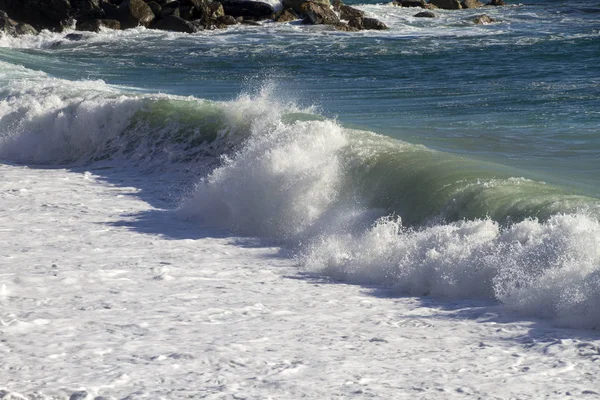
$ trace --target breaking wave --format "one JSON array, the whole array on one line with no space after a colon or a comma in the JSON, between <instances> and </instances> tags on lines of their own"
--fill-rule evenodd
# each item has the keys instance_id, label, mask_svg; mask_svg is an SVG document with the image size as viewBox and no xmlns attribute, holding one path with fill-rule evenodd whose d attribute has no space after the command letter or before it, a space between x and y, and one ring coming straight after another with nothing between
<instances>
[{"instance_id":1,"label":"breaking wave","mask_svg":"<svg viewBox=\"0 0 600 400\"><path fill-rule=\"evenodd\" d=\"M525 315L552 319L563 325L596 329L600 324L600 244L599 201L550 184L524 178L520 172L507 167L448 154L365 131L349 129L334 120L323 118L286 102L277 101L267 90L229 102L213 102L191 97L132 93L95 81L70 82L0 62L0 79L5 83L0 91L0 157L6 160L39 164L131 163L144 168L167 168L171 165L198 165L211 166L179 209L182 216L247 235L264 237L296 250L303 268L350 282L375 284L393 288L398 294L429 295L452 298L492 298Z\"/></svg>"}]
</instances>

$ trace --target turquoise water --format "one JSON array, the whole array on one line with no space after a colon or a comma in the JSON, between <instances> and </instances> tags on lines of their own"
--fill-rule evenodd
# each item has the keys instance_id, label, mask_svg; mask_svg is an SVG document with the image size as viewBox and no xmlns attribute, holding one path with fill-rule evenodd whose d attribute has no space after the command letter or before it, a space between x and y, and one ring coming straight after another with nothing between
<instances>
[{"instance_id":1,"label":"turquoise water","mask_svg":"<svg viewBox=\"0 0 600 400\"><path fill-rule=\"evenodd\" d=\"M244 26L190 35L137 29L121 32L85 33L81 41L69 41L60 34L44 33L38 37L0 38L0 158L5 161L42 165L107 165L139 171L164 171L174 166L195 171L196 191L180 205L183 215L242 234L276 239L297 251L302 266L348 280L394 286L402 293L463 297L493 297L524 313L553 318L572 326L597 327L599 313L600 225L600 4L596 1L531 1L478 10L438 11L436 20L412 17L419 10L356 2L356 6L391 26L388 32L341 33L324 26L264 23L262 27ZM473 25L472 17L485 12L497 20L493 25Z\"/></svg>"}]
</instances>

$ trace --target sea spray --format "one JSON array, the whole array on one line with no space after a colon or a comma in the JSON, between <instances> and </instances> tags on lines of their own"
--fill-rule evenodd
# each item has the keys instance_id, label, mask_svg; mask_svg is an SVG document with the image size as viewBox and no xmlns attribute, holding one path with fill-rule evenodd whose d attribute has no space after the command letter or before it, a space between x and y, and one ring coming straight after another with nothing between
<instances>
[{"instance_id":1,"label":"sea spray","mask_svg":"<svg viewBox=\"0 0 600 400\"><path fill-rule=\"evenodd\" d=\"M0 71L6 84L0 91L0 154L5 160L46 164L88 164L103 160L122 167L124 161L166 169L173 165L210 165L211 173L200 177L195 191L181 204L180 215L246 235L261 236L295 250L305 270L326 274L349 282L375 284L393 288L398 294L427 295L454 298L492 298L525 315L549 318L568 326L595 328L599 322L600 274L598 200L524 177L513 169L441 152L364 131L352 130L275 98L268 90L228 102L212 102L192 97L134 93L96 81L71 82L22 68L14 68L0 63Z\"/></svg>"}]
</instances>

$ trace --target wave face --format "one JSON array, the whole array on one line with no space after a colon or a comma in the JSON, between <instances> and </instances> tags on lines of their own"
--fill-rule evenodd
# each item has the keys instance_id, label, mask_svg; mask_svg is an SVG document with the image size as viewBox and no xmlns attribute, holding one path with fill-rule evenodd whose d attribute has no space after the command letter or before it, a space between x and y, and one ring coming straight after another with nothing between
<instances>
[{"instance_id":1,"label":"wave face","mask_svg":"<svg viewBox=\"0 0 600 400\"><path fill-rule=\"evenodd\" d=\"M304 268L350 282L386 286L402 294L495 299L525 315L552 319L561 325L594 329L600 326L600 242L599 200L575 194L565 189L522 177L520 172L502 166L448 154L362 130L349 129L338 123L274 98L268 88L254 96L242 96L231 102L214 102L188 97L127 92L99 81L68 81L0 62L0 79L7 83L0 90L0 157L6 160L39 164L131 163L147 169L195 165L211 171L201 178L179 211L182 216L243 234L268 238L294 250Z\"/></svg>"}]
</instances>

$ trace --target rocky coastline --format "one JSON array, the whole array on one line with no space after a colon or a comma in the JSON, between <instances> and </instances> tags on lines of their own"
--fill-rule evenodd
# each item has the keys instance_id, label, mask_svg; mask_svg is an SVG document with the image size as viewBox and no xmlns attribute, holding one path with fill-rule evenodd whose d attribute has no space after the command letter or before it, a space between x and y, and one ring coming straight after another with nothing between
<instances>
[{"instance_id":1,"label":"rocky coastline","mask_svg":"<svg viewBox=\"0 0 600 400\"><path fill-rule=\"evenodd\" d=\"M363 11L345 4L340 0L283 0L280 9L266 2L239 0L0 0L0 33L13 36L35 34L42 30L61 32L68 29L97 32L105 28L119 30L141 26L151 29L189 33L193 33L205 30L220 29L237 24L256 24L260 21L270 20L281 23L301 20L303 24L318 25L329 25L340 31L381 30L389 29L384 23L376 19L367 17ZM505 5L503 0L491 0L486 4L476 0L394 0L392 6L427 9L416 13L415 17L436 18L435 9L456 10ZM493 22L486 14L474 19L474 23L483 24Z\"/></svg>"}]
</instances>

